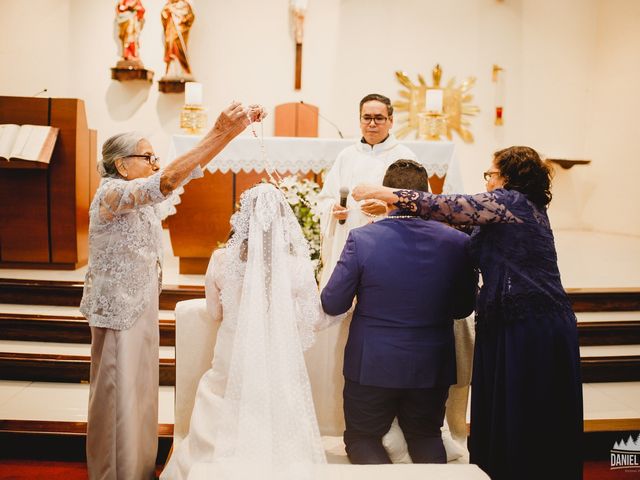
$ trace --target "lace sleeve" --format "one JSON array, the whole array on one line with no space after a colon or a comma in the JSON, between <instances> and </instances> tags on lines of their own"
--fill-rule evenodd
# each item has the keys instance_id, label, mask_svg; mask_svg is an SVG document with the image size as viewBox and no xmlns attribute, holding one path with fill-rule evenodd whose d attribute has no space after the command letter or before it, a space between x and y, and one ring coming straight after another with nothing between
<instances>
[{"instance_id":1,"label":"lace sleeve","mask_svg":"<svg viewBox=\"0 0 640 480\"><path fill-rule=\"evenodd\" d=\"M456 225L481 225L495 223L524 223L521 219L508 209L508 191L501 189L473 195L436 195L425 192L406 190L398 190L393 193L399 197L399 201L395 204L401 212L416 214L427 219L431 219Z\"/></svg>"},{"instance_id":2,"label":"lace sleeve","mask_svg":"<svg viewBox=\"0 0 640 480\"><path fill-rule=\"evenodd\" d=\"M222 267L221 266L225 249L219 249L214 252L209 263L205 276L205 293L207 310L216 321L222 320L222 315L221 290L218 281L221 274Z\"/></svg>"},{"instance_id":3,"label":"lace sleeve","mask_svg":"<svg viewBox=\"0 0 640 480\"><path fill-rule=\"evenodd\" d=\"M128 181L115 179L103 184L104 189L101 193L100 204L100 212L102 217L112 217L116 215L125 214L142 207L155 204L163 201L165 197L160 190L160 179L161 173L158 172L151 176L146 178L140 178Z\"/></svg>"},{"instance_id":4,"label":"lace sleeve","mask_svg":"<svg viewBox=\"0 0 640 480\"><path fill-rule=\"evenodd\" d=\"M202 178L204 174L200 166L196 166L185 180L161 202L155 205L157 215L162 221L167 217L176 213L176 205L180 203L180 197L184 192L184 186L193 179Z\"/></svg>"},{"instance_id":5,"label":"lace sleeve","mask_svg":"<svg viewBox=\"0 0 640 480\"><path fill-rule=\"evenodd\" d=\"M198 165L180 186L170 194L166 196L160 191L160 184L162 171L157 172L149 177L130 180L113 179L103 184L100 201L100 214L103 218L110 219L114 216L128 213L139 208L152 205L157 207L160 218L164 218L175 211L174 205L179 204L179 195L184 191L182 187L192 179L202 177L203 173Z\"/></svg>"}]
</instances>

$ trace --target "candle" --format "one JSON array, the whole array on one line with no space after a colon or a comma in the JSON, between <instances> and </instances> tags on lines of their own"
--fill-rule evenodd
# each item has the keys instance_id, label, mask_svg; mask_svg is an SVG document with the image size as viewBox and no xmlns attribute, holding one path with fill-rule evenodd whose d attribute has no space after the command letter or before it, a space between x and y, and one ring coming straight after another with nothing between
<instances>
[{"instance_id":1,"label":"candle","mask_svg":"<svg viewBox=\"0 0 640 480\"><path fill-rule=\"evenodd\" d=\"M190 105L202 105L202 84L195 82L187 82L185 85L185 104Z\"/></svg>"},{"instance_id":2,"label":"candle","mask_svg":"<svg viewBox=\"0 0 640 480\"><path fill-rule=\"evenodd\" d=\"M426 111L430 113L442 113L443 103L443 89L428 89L426 93Z\"/></svg>"}]
</instances>

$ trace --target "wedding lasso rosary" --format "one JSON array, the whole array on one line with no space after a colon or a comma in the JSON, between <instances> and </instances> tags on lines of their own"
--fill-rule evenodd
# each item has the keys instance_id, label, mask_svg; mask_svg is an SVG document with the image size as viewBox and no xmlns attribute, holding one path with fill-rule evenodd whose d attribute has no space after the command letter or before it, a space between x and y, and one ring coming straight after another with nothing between
<instances>
[{"instance_id":1,"label":"wedding lasso rosary","mask_svg":"<svg viewBox=\"0 0 640 480\"><path fill-rule=\"evenodd\" d=\"M283 185L283 180L271 162L267 154L264 142L264 132L263 123L260 121L260 138L255 129L255 125L248 113L247 113L250 123L251 131L254 138L258 139L260 147L261 156L264 168L269 178L269 181L279 190L285 194L286 189ZM304 198L298 196L299 201L310 209L315 208Z\"/></svg>"}]
</instances>

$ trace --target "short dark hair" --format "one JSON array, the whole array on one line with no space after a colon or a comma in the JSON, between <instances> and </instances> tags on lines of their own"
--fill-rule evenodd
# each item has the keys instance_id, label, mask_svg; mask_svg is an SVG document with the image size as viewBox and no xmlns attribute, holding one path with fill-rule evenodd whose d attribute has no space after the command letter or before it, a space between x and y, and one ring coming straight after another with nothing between
<instances>
[{"instance_id":1,"label":"short dark hair","mask_svg":"<svg viewBox=\"0 0 640 480\"><path fill-rule=\"evenodd\" d=\"M383 181L383 186L400 189L406 189L429 192L428 174L424 166L415 161L407 159L399 159L389 166L385 174Z\"/></svg>"},{"instance_id":2,"label":"short dark hair","mask_svg":"<svg viewBox=\"0 0 640 480\"><path fill-rule=\"evenodd\" d=\"M515 190L523 194L533 203L539 207L544 207L549 204L552 198L551 190L551 170L534 149L524 146L514 146L495 152L494 162L505 182L504 189Z\"/></svg>"},{"instance_id":3,"label":"short dark hair","mask_svg":"<svg viewBox=\"0 0 640 480\"><path fill-rule=\"evenodd\" d=\"M365 95L360 102L360 114L362 111L363 105L368 102L373 101L378 101L386 105L389 117L393 116L393 107L389 98L383 95L375 93Z\"/></svg>"}]
</instances>

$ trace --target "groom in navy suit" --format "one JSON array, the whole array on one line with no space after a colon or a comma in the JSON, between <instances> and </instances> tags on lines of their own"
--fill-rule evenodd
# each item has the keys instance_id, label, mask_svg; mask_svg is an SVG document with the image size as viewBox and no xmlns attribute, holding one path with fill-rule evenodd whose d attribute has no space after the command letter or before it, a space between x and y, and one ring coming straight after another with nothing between
<instances>
[{"instance_id":1,"label":"groom in navy suit","mask_svg":"<svg viewBox=\"0 0 640 480\"><path fill-rule=\"evenodd\" d=\"M396 214L391 210L387 218L351 231L338 263L321 295L323 310L330 315L342 314L350 309L355 296L357 301L345 350L343 374L345 378L344 397L345 430L344 439L350 462L358 464L392 463L381 442L396 416L407 442L413 463L446 463L446 454L441 436L445 407L449 386L456 383L456 370L453 319L467 316L473 311L478 277L467 253L469 236L439 222ZM428 176L423 166L411 160L398 160L388 168L382 184L394 188L428 191Z\"/></svg>"}]
</instances>

